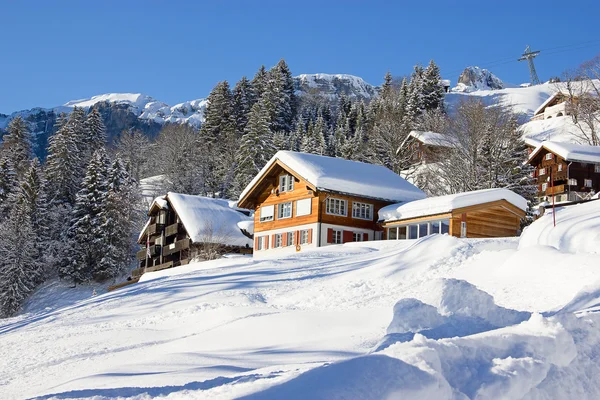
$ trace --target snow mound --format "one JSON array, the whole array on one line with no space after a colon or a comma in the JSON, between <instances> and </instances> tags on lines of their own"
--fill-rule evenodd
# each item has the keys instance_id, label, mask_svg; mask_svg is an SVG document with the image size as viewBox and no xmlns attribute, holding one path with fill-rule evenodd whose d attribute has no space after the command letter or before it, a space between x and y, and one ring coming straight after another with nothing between
<instances>
[{"instance_id":1,"label":"snow mound","mask_svg":"<svg viewBox=\"0 0 600 400\"><path fill-rule=\"evenodd\" d=\"M563 207L556 207L556 227L553 221L552 208L548 209L544 215L524 230L519 243L519 249L523 249L538 246L551 246L563 252L574 253L600 253L600 200L594 200L584 203Z\"/></svg>"}]
</instances>

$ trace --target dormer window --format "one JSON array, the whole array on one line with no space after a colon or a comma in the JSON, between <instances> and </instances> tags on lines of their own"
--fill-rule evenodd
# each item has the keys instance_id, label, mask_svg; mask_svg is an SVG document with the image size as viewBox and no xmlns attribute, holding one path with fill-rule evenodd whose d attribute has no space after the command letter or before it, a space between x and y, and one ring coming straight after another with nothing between
<instances>
[{"instance_id":1,"label":"dormer window","mask_svg":"<svg viewBox=\"0 0 600 400\"><path fill-rule=\"evenodd\" d=\"M286 192L293 191L294 189L294 177L290 175L281 175L279 179L279 191L282 192Z\"/></svg>"}]
</instances>

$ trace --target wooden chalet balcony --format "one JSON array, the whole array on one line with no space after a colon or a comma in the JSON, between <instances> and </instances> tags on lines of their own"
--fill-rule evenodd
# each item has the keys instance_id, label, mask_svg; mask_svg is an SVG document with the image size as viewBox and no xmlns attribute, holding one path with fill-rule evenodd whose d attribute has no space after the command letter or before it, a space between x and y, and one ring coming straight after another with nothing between
<instances>
[{"instance_id":1,"label":"wooden chalet balcony","mask_svg":"<svg viewBox=\"0 0 600 400\"><path fill-rule=\"evenodd\" d=\"M143 248L136 253L136 256L137 260L143 260L146 258L147 252L146 248ZM160 254L160 246L159 246L154 245L150 246L150 255L153 256Z\"/></svg>"},{"instance_id":2,"label":"wooden chalet balcony","mask_svg":"<svg viewBox=\"0 0 600 400\"><path fill-rule=\"evenodd\" d=\"M564 185L559 185L551 187L548 187L546 190L546 194L549 195L556 194L560 194L565 192L566 185L562 184Z\"/></svg>"},{"instance_id":3,"label":"wooden chalet balcony","mask_svg":"<svg viewBox=\"0 0 600 400\"><path fill-rule=\"evenodd\" d=\"M163 224L153 224L148 226L147 233L150 236L157 235L155 234L160 233L164 226Z\"/></svg>"},{"instance_id":4,"label":"wooden chalet balcony","mask_svg":"<svg viewBox=\"0 0 600 400\"><path fill-rule=\"evenodd\" d=\"M179 223L175 223L175 224L168 225L165 230L165 236L168 237L175 235L179 232L179 228L180 224Z\"/></svg>"},{"instance_id":5,"label":"wooden chalet balcony","mask_svg":"<svg viewBox=\"0 0 600 400\"><path fill-rule=\"evenodd\" d=\"M169 245L163 247L163 256L167 256L178 251L180 251L186 249L190 247L190 239L188 238L186 239L180 240L176 242Z\"/></svg>"}]
</instances>

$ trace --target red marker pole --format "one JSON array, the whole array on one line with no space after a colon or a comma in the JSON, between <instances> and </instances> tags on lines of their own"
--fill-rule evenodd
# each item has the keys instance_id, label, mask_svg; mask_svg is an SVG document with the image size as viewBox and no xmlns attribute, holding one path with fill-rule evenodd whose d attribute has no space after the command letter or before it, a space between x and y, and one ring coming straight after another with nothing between
<instances>
[{"instance_id":1,"label":"red marker pole","mask_svg":"<svg viewBox=\"0 0 600 400\"><path fill-rule=\"evenodd\" d=\"M550 169L550 179L551 183L552 199L553 218L553 222L555 228L556 225L555 206L555 196L553 188L553 171L551 166Z\"/></svg>"}]
</instances>

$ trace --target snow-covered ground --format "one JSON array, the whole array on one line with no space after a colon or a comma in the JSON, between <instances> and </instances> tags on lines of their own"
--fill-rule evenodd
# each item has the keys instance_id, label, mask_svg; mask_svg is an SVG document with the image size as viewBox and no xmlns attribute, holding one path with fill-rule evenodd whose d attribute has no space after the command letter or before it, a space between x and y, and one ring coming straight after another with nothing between
<instances>
[{"instance_id":1,"label":"snow-covered ground","mask_svg":"<svg viewBox=\"0 0 600 400\"><path fill-rule=\"evenodd\" d=\"M2 399L39 398L149 398L190 399L250 397L260 399L318 398L513 399L597 399L600 395L600 343L599 316L594 313L600 300L600 271L597 250L600 246L600 201L557 210L557 227L553 229L551 215L545 215L525 231L522 238L462 240L440 234L416 240L354 243L265 260L240 257L198 263L144 275L141 282L123 289L86 298L60 308L44 306L70 294L54 290L55 300L42 289L30 300L25 314L0 322L0 391Z\"/></svg>"}]
</instances>

